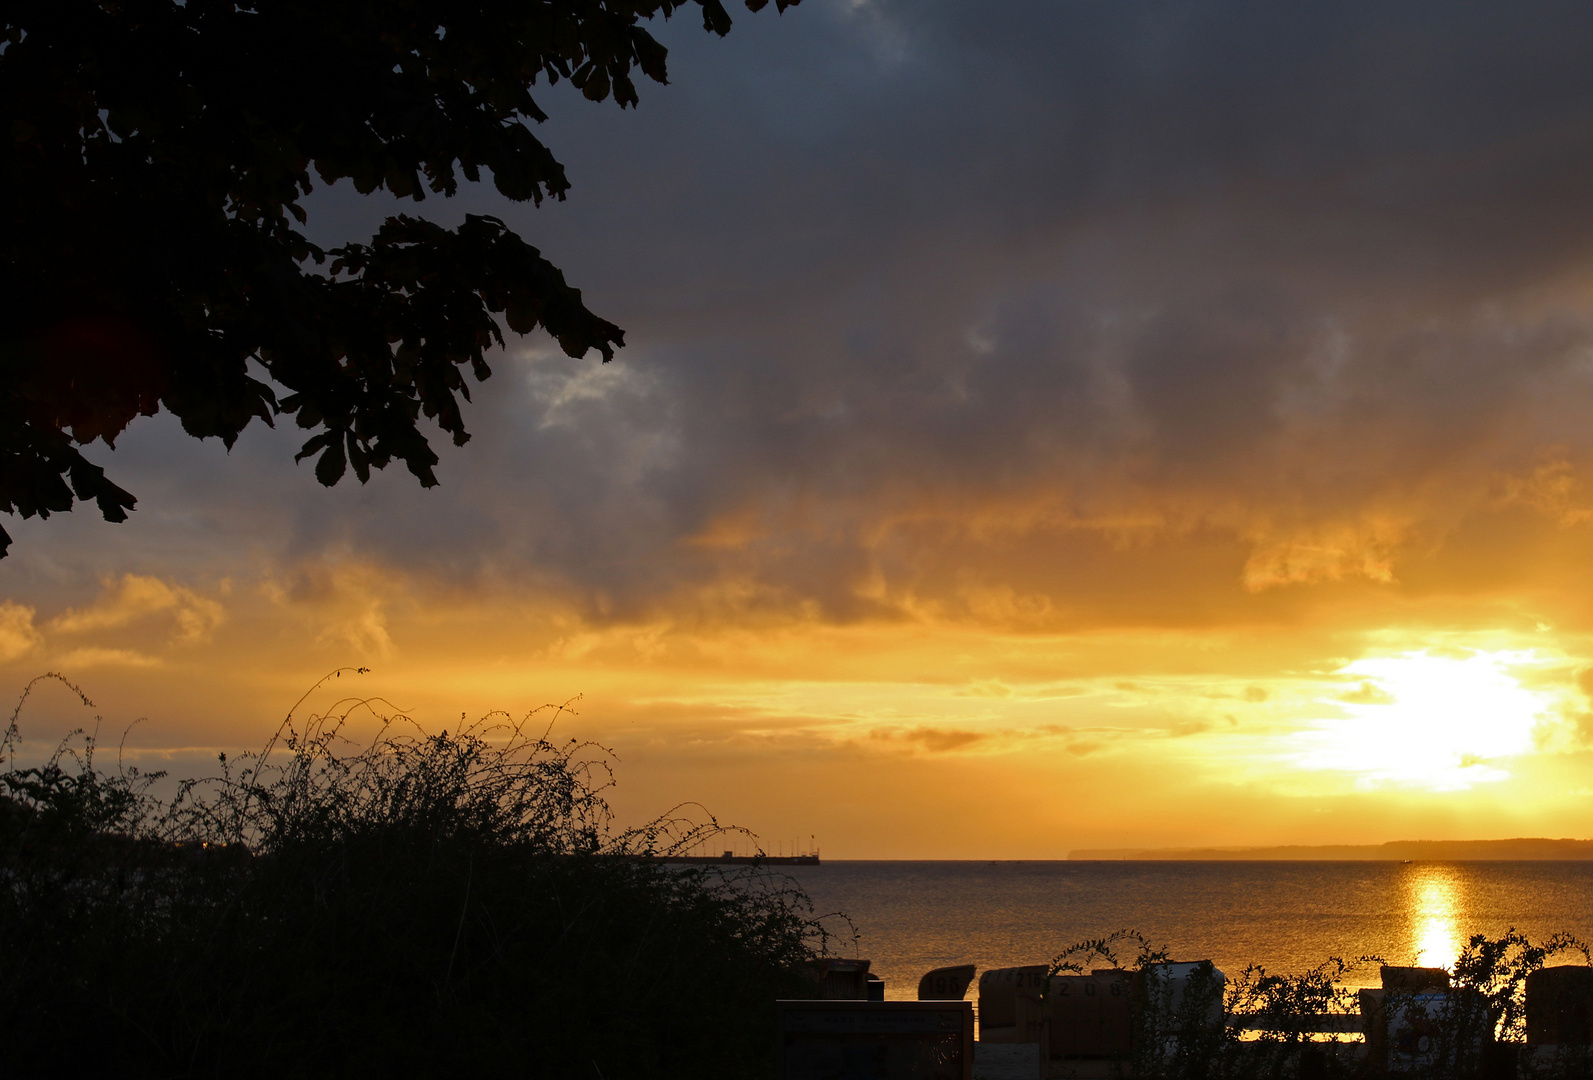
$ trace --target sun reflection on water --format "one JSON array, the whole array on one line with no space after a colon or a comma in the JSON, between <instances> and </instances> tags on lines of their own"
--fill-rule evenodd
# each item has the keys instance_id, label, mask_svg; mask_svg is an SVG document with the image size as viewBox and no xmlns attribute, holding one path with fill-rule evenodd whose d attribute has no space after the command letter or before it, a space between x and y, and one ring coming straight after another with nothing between
<instances>
[{"instance_id":1,"label":"sun reflection on water","mask_svg":"<svg viewBox=\"0 0 1593 1080\"><path fill-rule=\"evenodd\" d=\"M1416 966L1452 968L1462 949L1459 925L1459 879L1451 869L1441 865L1421 865L1413 867L1407 882L1407 908Z\"/></svg>"}]
</instances>

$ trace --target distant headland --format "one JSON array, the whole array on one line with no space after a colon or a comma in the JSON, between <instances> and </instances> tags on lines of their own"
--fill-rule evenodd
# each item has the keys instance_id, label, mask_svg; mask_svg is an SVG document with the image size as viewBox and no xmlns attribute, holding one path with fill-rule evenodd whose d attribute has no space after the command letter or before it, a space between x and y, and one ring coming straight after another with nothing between
<instances>
[{"instance_id":1,"label":"distant headland","mask_svg":"<svg viewBox=\"0 0 1593 1080\"><path fill-rule=\"evenodd\" d=\"M1517 838L1513 839L1441 841L1415 840L1393 841L1377 845L1296 845L1261 847L1147 848L1080 849L1069 852L1068 860L1246 861L1250 860L1353 861L1593 860L1593 840L1562 838Z\"/></svg>"}]
</instances>

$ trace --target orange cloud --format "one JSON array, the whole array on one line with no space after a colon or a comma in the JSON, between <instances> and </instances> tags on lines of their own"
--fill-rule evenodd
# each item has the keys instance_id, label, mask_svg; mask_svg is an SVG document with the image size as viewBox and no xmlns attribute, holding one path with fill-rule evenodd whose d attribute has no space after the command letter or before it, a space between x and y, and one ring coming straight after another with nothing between
<instances>
[{"instance_id":1,"label":"orange cloud","mask_svg":"<svg viewBox=\"0 0 1593 1080\"><path fill-rule=\"evenodd\" d=\"M81 609L70 609L50 621L49 628L53 633L71 635L120 628L157 616L169 618L175 640L189 645L207 639L224 618L225 612L221 603L182 586L174 586L158 578L128 573L115 582L103 582L101 594L91 606Z\"/></svg>"}]
</instances>

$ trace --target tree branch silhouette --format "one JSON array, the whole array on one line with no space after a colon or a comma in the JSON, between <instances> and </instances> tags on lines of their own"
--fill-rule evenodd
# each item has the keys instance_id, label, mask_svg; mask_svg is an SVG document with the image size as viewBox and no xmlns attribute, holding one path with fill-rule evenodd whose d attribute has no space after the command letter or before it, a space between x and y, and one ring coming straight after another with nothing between
<instances>
[{"instance_id":1,"label":"tree branch silhouette","mask_svg":"<svg viewBox=\"0 0 1593 1080\"><path fill-rule=\"evenodd\" d=\"M491 372L485 356L504 336L545 329L568 355L611 358L624 341L622 329L590 311L559 269L496 217L469 214L457 230L406 215L390 216L369 241L323 250L300 231L315 181L420 201L489 178L500 195L517 202L563 199L570 186L563 167L529 127L547 118L530 91L566 79L589 100L638 105L637 75L666 84L667 53L641 23L695 5L705 30L723 36L732 24L721 0L357 0L14 0L0 12L0 289L0 511L44 518L93 500L107 521L124 521L137 501L81 452L97 439L109 447L134 419L168 409L191 436L233 443L250 423L287 414L309 433L296 458L315 458L314 477L326 486L400 461L426 488L435 485L438 459L422 429L422 417L460 446L469 439L460 404ZM0 528L0 557L12 541Z\"/></svg>"}]
</instances>

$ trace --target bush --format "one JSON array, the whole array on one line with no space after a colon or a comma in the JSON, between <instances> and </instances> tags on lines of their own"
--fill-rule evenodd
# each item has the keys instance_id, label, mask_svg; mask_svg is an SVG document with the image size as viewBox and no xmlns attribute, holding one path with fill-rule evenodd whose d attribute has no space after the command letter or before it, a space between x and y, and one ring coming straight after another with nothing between
<instances>
[{"instance_id":1,"label":"bush","mask_svg":"<svg viewBox=\"0 0 1593 1080\"><path fill-rule=\"evenodd\" d=\"M601 747L548 741L556 709L514 723L502 713L452 733L428 734L403 717L382 718L378 735L361 749L344 739L357 701L300 724L292 716L264 751L222 763L216 778L181 784L165 802L152 794L162 776L97 766L93 735L75 735L43 766L18 768L16 713L0 751L0 1004L8 1068L21 1075L102 1069L120 1076L398 1076L527 1074L594 1078L755 1076L769 1073L773 998L808 995L803 971L825 940L805 897L788 882L756 869L666 868L645 858L695 845L718 827L663 819L641 830L614 831L602 796L611 779Z\"/></svg>"}]
</instances>

